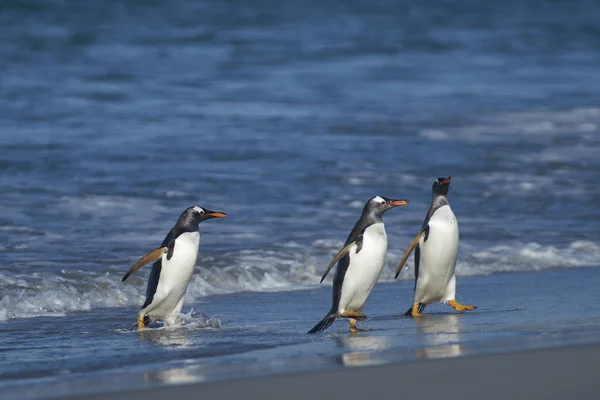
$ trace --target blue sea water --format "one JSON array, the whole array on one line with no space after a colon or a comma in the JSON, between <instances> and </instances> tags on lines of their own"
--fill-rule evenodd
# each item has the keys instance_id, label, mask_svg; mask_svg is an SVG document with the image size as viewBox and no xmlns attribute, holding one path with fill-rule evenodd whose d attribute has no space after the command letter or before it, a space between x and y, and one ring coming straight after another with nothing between
<instances>
[{"instance_id":1,"label":"blue sea water","mask_svg":"<svg viewBox=\"0 0 600 400\"><path fill-rule=\"evenodd\" d=\"M450 199L462 232L457 274L482 283L502 272L527 272L552 281L551 268L597 267L600 254L599 172L600 168L600 4L595 1L331 1L93 1L8 0L0 3L0 346L6 358L0 365L0 379L15 388L29 386L33 379L56 383L71 375L134 369L140 373L161 359L152 356L163 340L186 344L198 358L216 360L295 341L326 312L328 299L318 287L320 275L345 239L367 199L374 195L410 199L411 205L385 214L390 249L381 281L390 282L400 256L419 228L428 206L431 182L439 176L453 175ZM178 333L157 334L152 348L132 344L138 336L127 334L144 299L147 268L122 285L121 277L140 256L158 246L183 209L196 204L228 213L228 219L202 223L200 257L184 305L187 339L178 339ZM409 302L413 260L409 260L398 294L381 313L390 316ZM310 316L290 310L290 299L323 311ZM288 320L298 337L277 329L275 315ZM94 346L97 339L111 331L110 349ZM251 302L246 312L233 311L237 300ZM285 358L284 350L263 353L271 360ZM117 355L138 360L141 354L147 363L120 362ZM239 336L220 333L228 329L239 329ZM583 269L573 268L571 274L593 274ZM260 308L266 302L282 309Z\"/></svg>"}]
</instances>

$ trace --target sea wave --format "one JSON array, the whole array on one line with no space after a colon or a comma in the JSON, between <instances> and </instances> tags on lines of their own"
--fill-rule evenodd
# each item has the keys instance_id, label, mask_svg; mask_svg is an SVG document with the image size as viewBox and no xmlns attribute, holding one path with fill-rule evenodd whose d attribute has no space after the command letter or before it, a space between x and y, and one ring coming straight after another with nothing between
<instances>
[{"instance_id":1,"label":"sea wave","mask_svg":"<svg viewBox=\"0 0 600 400\"><path fill-rule=\"evenodd\" d=\"M302 290L317 287L325 267L342 243L328 240L318 240L304 247L296 243L288 243L269 250L259 249L228 253L218 258L201 254L196 273L190 283L186 296L186 305L192 306L206 296L250 291L259 292ZM28 274L13 270L0 272L0 322L15 318L27 318L39 316L63 316L70 312L113 307L138 307L144 300L146 279L150 268L134 276L125 284L121 283L122 266L113 265L105 272L80 271L70 272L63 270L58 273L40 273ZM521 245L500 245L479 249L469 244L462 244L456 269L458 276L484 275L502 272L535 271L563 267L599 266L600 244L589 241L575 241L565 246L544 245L534 242ZM390 249L381 279L382 283L393 281L394 272L403 250L399 248ZM413 279L413 260L411 256L399 279ZM331 274L326 281L331 282Z\"/></svg>"},{"instance_id":2,"label":"sea wave","mask_svg":"<svg viewBox=\"0 0 600 400\"><path fill-rule=\"evenodd\" d=\"M548 142L548 137L558 137L577 138L583 142L597 141L597 133L600 129L600 108L576 108L564 110L551 110L505 113L494 115L487 115L481 116L478 123L461 126L449 126L441 128L425 128L419 131L419 136L424 139L433 141L452 140L464 140L470 142L505 142L509 136L518 136L520 140ZM541 157L550 157L550 155L541 155Z\"/></svg>"}]
</instances>

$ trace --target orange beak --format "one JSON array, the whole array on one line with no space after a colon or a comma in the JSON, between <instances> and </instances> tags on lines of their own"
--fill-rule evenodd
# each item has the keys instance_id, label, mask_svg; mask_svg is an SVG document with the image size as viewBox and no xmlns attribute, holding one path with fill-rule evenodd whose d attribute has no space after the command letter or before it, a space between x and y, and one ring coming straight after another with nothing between
<instances>
[{"instance_id":1,"label":"orange beak","mask_svg":"<svg viewBox=\"0 0 600 400\"><path fill-rule=\"evenodd\" d=\"M406 206L410 203L406 200L390 200L389 202L388 200L388 205L392 207L402 206Z\"/></svg>"},{"instance_id":2,"label":"orange beak","mask_svg":"<svg viewBox=\"0 0 600 400\"><path fill-rule=\"evenodd\" d=\"M449 177L445 179L441 182L439 183L443 185L444 184L450 184L451 180L451 177Z\"/></svg>"},{"instance_id":3,"label":"orange beak","mask_svg":"<svg viewBox=\"0 0 600 400\"><path fill-rule=\"evenodd\" d=\"M226 214L225 213L217 212L211 212L206 214L206 217L219 218L225 218L226 216Z\"/></svg>"}]
</instances>

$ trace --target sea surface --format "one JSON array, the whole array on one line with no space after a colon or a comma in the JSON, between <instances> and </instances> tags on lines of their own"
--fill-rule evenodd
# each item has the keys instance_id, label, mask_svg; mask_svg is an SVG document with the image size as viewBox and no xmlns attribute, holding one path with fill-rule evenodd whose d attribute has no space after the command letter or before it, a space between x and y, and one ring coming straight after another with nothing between
<instances>
[{"instance_id":1,"label":"sea surface","mask_svg":"<svg viewBox=\"0 0 600 400\"><path fill-rule=\"evenodd\" d=\"M304 333L329 309L330 279L319 286L321 273L345 240L366 201L375 195L409 200L411 205L389 211L385 217L390 252L369 313L396 347L423 348L412 321L393 317L410 306L413 272L412 256L397 282L391 284L398 261L420 227L429 204L433 179L451 175L450 203L460 223L459 298L486 306L457 318L449 308L438 307L441 328L454 320L515 327L519 318L544 325L553 311L552 298L572 304L574 315L564 312L555 344L578 342L561 330L579 315L587 315L585 340L598 336L598 268L600 257L600 5L598 1L307 1L92 1L10 0L0 2L0 387L16 398L50 397L87 390L180 382L172 369L210 365L211 374L186 371L192 381L332 366L319 350L334 358L347 353L327 349L332 340L348 339L345 323L337 322L328 334L308 338ZM186 296L181 325L136 333L130 330L144 298L149 266L122 284L121 277L140 256L157 247L183 210L193 204L228 213L227 219L202 222L198 265ZM474 328L457 342L487 343L480 348L498 348L501 340ZM545 299L535 312L522 305L531 297Z\"/></svg>"}]
</instances>

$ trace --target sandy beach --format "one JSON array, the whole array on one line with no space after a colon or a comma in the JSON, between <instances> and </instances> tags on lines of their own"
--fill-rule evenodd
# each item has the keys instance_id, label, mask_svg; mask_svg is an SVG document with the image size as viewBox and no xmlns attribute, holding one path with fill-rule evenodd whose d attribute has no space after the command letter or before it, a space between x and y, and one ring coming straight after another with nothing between
<instances>
[{"instance_id":1,"label":"sandy beach","mask_svg":"<svg viewBox=\"0 0 600 400\"><path fill-rule=\"evenodd\" d=\"M314 372L192 385L169 386L151 389L87 396L87 400L131 400L175 398L180 399L236 399L241 398L264 399L268 398L296 400L313 399L360 398L394 399L401 398L437 399L492 400L519 399L597 399L600 394L600 383L598 379L598 365L600 361L600 346L596 345L529 351L518 353L423 361L410 363L371 367L364 367L333 371ZM63 399L74 399L80 397L74 396Z\"/></svg>"}]
</instances>

